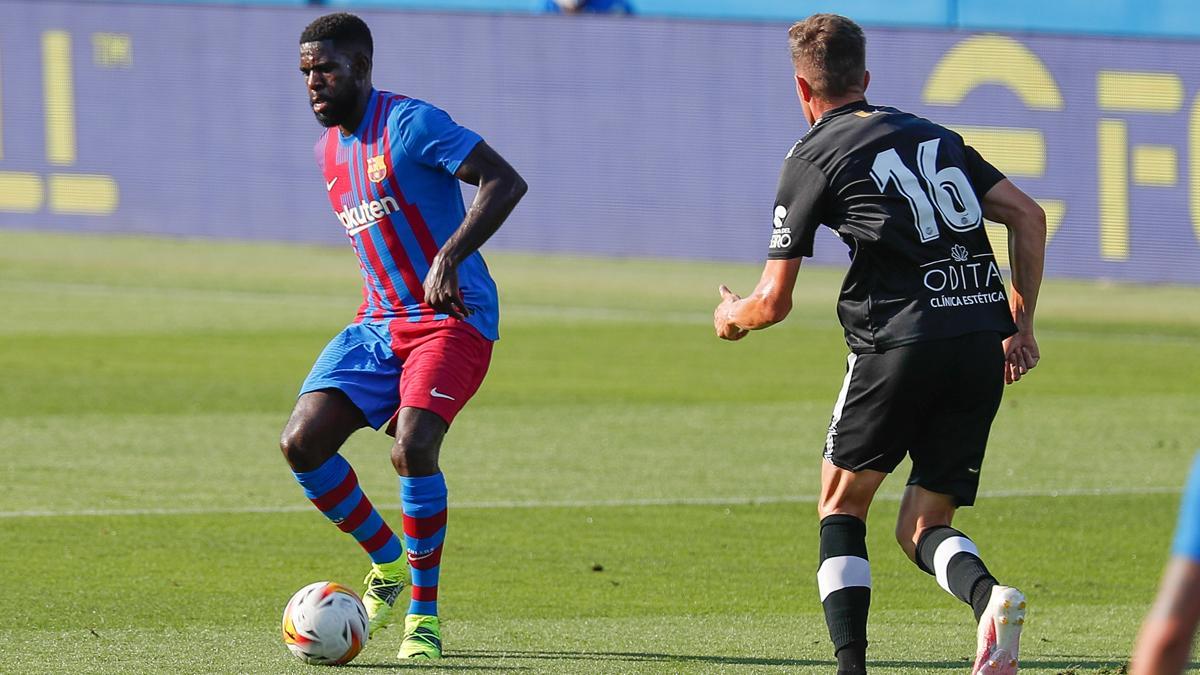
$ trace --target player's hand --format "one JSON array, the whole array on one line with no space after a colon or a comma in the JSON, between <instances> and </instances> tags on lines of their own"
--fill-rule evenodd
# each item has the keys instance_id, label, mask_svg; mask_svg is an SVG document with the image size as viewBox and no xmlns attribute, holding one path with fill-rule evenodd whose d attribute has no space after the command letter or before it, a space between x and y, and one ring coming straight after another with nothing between
<instances>
[{"instance_id":1,"label":"player's hand","mask_svg":"<svg viewBox=\"0 0 1200 675\"><path fill-rule=\"evenodd\" d=\"M1005 384L1011 384L1018 381L1038 364L1040 360L1040 352L1036 341L1031 331L1029 332L1018 332L1004 341L1005 360L1004 369Z\"/></svg>"},{"instance_id":2,"label":"player's hand","mask_svg":"<svg viewBox=\"0 0 1200 675\"><path fill-rule=\"evenodd\" d=\"M729 320L732 305L742 298L722 284L719 289L722 300L714 312L714 326L717 336L722 339L732 341L740 340L750 332L741 328Z\"/></svg>"},{"instance_id":3,"label":"player's hand","mask_svg":"<svg viewBox=\"0 0 1200 675\"><path fill-rule=\"evenodd\" d=\"M434 258L424 284L425 302L439 313L446 314L457 319L465 319L471 313L464 303L459 289L456 269L444 258L439 255Z\"/></svg>"}]
</instances>

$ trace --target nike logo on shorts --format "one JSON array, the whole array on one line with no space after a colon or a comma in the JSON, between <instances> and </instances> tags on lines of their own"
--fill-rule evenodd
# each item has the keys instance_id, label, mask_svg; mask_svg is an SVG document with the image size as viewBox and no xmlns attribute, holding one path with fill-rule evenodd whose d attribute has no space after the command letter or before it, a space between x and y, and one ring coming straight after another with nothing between
<instances>
[{"instance_id":1,"label":"nike logo on shorts","mask_svg":"<svg viewBox=\"0 0 1200 675\"><path fill-rule=\"evenodd\" d=\"M980 469L976 468L969 468L967 469L969 473L975 474L979 473Z\"/></svg>"},{"instance_id":2,"label":"nike logo on shorts","mask_svg":"<svg viewBox=\"0 0 1200 675\"><path fill-rule=\"evenodd\" d=\"M338 179L339 178L335 176L334 178L326 183L326 187L327 191L331 191L334 185Z\"/></svg>"},{"instance_id":3,"label":"nike logo on shorts","mask_svg":"<svg viewBox=\"0 0 1200 675\"><path fill-rule=\"evenodd\" d=\"M457 399L449 395L439 392L435 386L430 392L430 395L435 398L447 399L453 401Z\"/></svg>"}]
</instances>

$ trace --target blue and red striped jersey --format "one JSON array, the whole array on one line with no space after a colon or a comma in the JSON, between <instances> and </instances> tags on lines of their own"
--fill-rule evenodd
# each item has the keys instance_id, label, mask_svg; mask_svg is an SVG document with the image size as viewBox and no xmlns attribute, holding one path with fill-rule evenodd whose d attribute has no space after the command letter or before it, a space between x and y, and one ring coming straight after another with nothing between
<instances>
[{"instance_id":1,"label":"blue and red striped jersey","mask_svg":"<svg viewBox=\"0 0 1200 675\"><path fill-rule=\"evenodd\" d=\"M427 102L373 89L363 119L355 133L345 137L336 126L329 128L315 145L316 159L322 170L329 199L358 256L364 283L363 300L354 322L427 321L445 319L424 302L423 284L434 256L464 220L465 210L461 190L455 171L481 139L478 134L455 123L445 112ZM468 321L490 340L498 339L498 302L495 284L480 253L476 252L458 266L458 278L464 302L471 311Z\"/></svg>"}]
</instances>

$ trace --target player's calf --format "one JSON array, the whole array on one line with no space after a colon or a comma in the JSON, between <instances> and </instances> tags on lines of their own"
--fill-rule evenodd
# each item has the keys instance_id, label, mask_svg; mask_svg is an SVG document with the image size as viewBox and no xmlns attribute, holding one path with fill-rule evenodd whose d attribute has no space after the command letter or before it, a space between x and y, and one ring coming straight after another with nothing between
<instances>
[{"instance_id":1,"label":"player's calf","mask_svg":"<svg viewBox=\"0 0 1200 675\"><path fill-rule=\"evenodd\" d=\"M838 675L865 675L866 630L871 590L871 577L866 546L866 526L864 520L843 513L824 517L820 527L820 567L818 571L818 586L828 628L838 662Z\"/></svg>"},{"instance_id":2,"label":"player's calf","mask_svg":"<svg viewBox=\"0 0 1200 675\"><path fill-rule=\"evenodd\" d=\"M924 571L934 576L941 587L949 593L972 606L977 622L982 615L991 596L992 588L997 585L996 579L991 575L981 559L976 545L963 533L949 526L938 526L925 529L920 535L916 549L916 564Z\"/></svg>"}]
</instances>

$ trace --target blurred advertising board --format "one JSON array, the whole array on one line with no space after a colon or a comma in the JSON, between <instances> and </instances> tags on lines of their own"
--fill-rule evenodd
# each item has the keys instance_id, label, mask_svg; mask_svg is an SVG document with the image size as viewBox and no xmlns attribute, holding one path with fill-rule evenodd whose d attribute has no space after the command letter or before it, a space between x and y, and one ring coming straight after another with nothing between
<instances>
[{"instance_id":1,"label":"blurred advertising board","mask_svg":"<svg viewBox=\"0 0 1200 675\"><path fill-rule=\"evenodd\" d=\"M794 91L784 23L731 23L603 17L415 13L364 11L376 37L375 85L431 101L482 134L526 176L532 191L490 246L513 250L753 261L765 256L778 171L785 154L806 129ZM337 243L345 236L325 197L311 151L320 130L310 113L297 63L298 34L319 11L306 8L113 4L4 0L0 8L0 227ZM1054 276L1200 284L1200 42L892 29L868 30L871 101L910 110L957 129L1045 207L1051 221L1047 269ZM819 240L817 262L841 264L846 247L826 232ZM989 226L999 244L1003 228Z\"/></svg>"}]
</instances>

